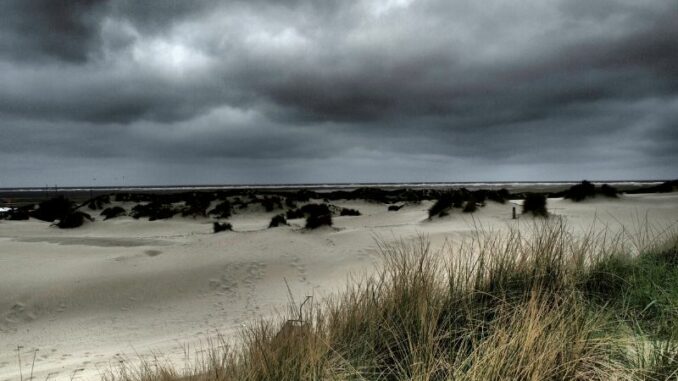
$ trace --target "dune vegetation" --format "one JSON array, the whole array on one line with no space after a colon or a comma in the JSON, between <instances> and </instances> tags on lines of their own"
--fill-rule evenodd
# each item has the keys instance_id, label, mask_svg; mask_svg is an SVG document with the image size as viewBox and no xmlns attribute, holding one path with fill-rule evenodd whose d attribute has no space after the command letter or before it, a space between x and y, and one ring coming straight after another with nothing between
<instances>
[{"instance_id":1,"label":"dune vegetation","mask_svg":"<svg viewBox=\"0 0 678 381\"><path fill-rule=\"evenodd\" d=\"M378 244L383 260L373 276L348 285L343 292L332 298L300 306L291 301L288 315L276 320L260 320L245 328L236 346L215 342L194 361L180 369L161 361L119 366L104 376L108 381L207 380L660 380L678 380L678 236L675 231L653 229L648 226L632 234L626 232L614 236L592 228L587 234L575 234L558 218L535 220L534 224L505 232L477 231L470 240L434 250L425 236L412 241Z\"/></svg>"}]
</instances>

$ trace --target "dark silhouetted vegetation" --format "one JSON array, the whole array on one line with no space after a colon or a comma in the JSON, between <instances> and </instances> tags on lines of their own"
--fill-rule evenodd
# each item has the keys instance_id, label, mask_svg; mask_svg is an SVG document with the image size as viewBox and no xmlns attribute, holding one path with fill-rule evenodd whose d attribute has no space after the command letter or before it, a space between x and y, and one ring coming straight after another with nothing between
<instances>
[{"instance_id":1,"label":"dark silhouetted vegetation","mask_svg":"<svg viewBox=\"0 0 678 381\"><path fill-rule=\"evenodd\" d=\"M346 208L342 208L340 212L340 216L360 216L361 214L359 210Z\"/></svg>"},{"instance_id":2,"label":"dark silhouetted vegetation","mask_svg":"<svg viewBox=\"0 0 678 381\"><path fill-rule=\"evenodd\" d=\"M75 228L82 226L85 220L93 221L93 218L89 214L79 211L75 211L68 214L61 219L56 225L58 227L62 229L66 229Z\"/></svg>"},{"instance_id":3,"label":"dark silhouetted vegetation","mask_svg":"<svg viewBox=\"0 0 678 381\"><path fill-rule=\"evenodd\" d=\"M286 218L289 219L293 219L304 218L305 216L304 212L299 209L291 209L286 212Z\"/></svg>"},{"instance_id":4,"label":"dark silhouetted vegetation","mask_svg":"<svg viewBox=\"0 0 678 381\"><path fill-rule=\"evenodd\" d=\"M398 211L405 205L389 205L387 210L390 211Z\"/></svg>"},{"instance_id":5,"label":"dark silhouetted vegetation","mask_svg":"<svg viewBox=\"0 0 678 381\"><path fill-rule=\"evenodd\" d=\"M673 180L667 181L661 184L654 186L643 187L631 190L624 192L630 194L655 193L666 193L675 191L678 187L678 180Z\"/></svg>"},{"instance_id":6,"label":"dark silhouetted vegetation","mask_svg":"<svg viewBox=\"0 0 678 381\"><path fill-rule=\"evenodd\" d=\"M597 187L591 182L584 180L582 183L575 185L564 191L550 194L553 197L563 197L572 201L579 202L589 198L593 198L599 195L614 198L618 197L618 193L617 189L607 184Z\"/></svg>"},{"instance_id":7,"label":"dark silhouetted vegetation","mask_svg":"<svg viewBox=\"0 0 678 381\"><path fill-rule=\"evenodd\" d=\"M547 200L545 195L537 193L527 193L524 200L522 213L525 214L530 213L535 216L546 217L548 216L547 205Z\"/></svg>"},{"instance_id":8,"label":"dark silhouetted vegetation","mask_svg":"<svg viewBox=\"0 0 678 381\"><path fill-rule=\"evenodd\" d=\"M221 218L225 219L231 217L232 213L232 207L231 203L227 200L225 200L215 206L215 208L209 211L209 214L214 216L217 218Z\"/></svg>"},{"instance_id":9,"label":"dark silhouetted vegetation","mask_svg":"<svg viewBox=\"0 0 678 381\"><path fill-rule=\"evenodd\" d=\"M429 219L436 216L443 217L441 216L447 215L447 211L452 207L453 203L452 194L450 193L445 193L428 209Z\"/></svg>"},{"instance_id":10,"label":"dark silhouetted vegetation","mask_svg":"<svg viewBox=\"0 0 678 381\"><path fill-rule=\"evenodd\" d=\"M269 197L267 196L263 198L258 200L264 208L266 212L271 212L277 208L277 209L281 209L283 208L282 204L282 200L279 196L275 196Z\"/></svg>"},{"instance_id":11,"label":"dark silhouetted vegetation","mask_svg":"<svg viewBox=\"0 0 678 381\"><path fill-rule=\"evenodd\" d=\"M606 197L613 198L617 198L619 193L619 191L615 188L607 184L603 184L598 191L600 194Z\"/></svg>"},{"instance_id":12,"label":"dark silhouetted vegetation","mask_svg":"<svg viewBox=\"0 0 678 381\"><path fill-rule=\"evenodd\" d=\"M171 218L179 212L170 205L157 202L152 202L148 204L140 204L133 207L131 211L131 216L136 219L148 217L149 221L151 221Z\"/></svg>"},{"instance_id":13,"label":"dark silhouetted vegetation","mask_svg":"<svg viewBox=\"0 0 678 381\"><path fill-rule=\"evenodd\" d=\"M231 224L227 222L223 223L215 222L213 224L213 232L216 233L227 231L232 231L232 224Z\"/></svg>"},{"instance_id":14,"label":"dark silhouetted vegetation","mask_svg":"<svg viewBox=\"0 0 678 381\"><path fill-rule=\"evenodd\" d=\"M198 217L206 217L207 211L213 198L210 194L194 192L187 196L185 200L184 199L185 205L181 212L182 216L187 217L187 216Z\"/></svg>"},{"instance_id":15,"label":"dark silhouetted vegetation","mask_svg":"<svg viewBox=\"0 0 678 381\"><path fill-rule=\"evenodd\" d=\"M467 203L465 203L462 211L465 213L472 213L476 211L478 209L477 206L476 200L473 198L470 199L465 202Z\"/></svg>"},{"instance_id":16,"label":"dark silhouetted vegetation","mask_svg":"<svg viewBox=\"0 0 678 381\"><path fill-rule=\"evenodd\" d=\"M308 204L306 205L305 205L300 208L301 212L305 215L324 215L328 214L331 215L332 213L328 205L326 204Z\"/></svg>"},{"instance_id":17,"label":"dark silhouetted vegetation","mask_svg":"<svg viewBox=\"0 0 678 381\"><path fill-rule=\"evenodd\" d=\"M8 220L12 221L29 220L31 212L33 208L33 205L27 205L18 208L14 208L9 210L5 212L0 212L0 220Z\"/></svg>"},{"instance_id":18,"label":"dark silhouetted vegetation","mask_svg":"<svg viewBox=\"0 0 678 381\"><path fill-rule=\"evenodd\" d=\"M331 214L310 214L307 218L305 227L308 229L315 229L322 226L332 226L333 223Z\"/></svg>"},{"instance_id":19,"label":"dark silhouetted vegetation","mask_svg":"<svg viewBox=\"0 0 678 381\"><path fill-rule=\"evenodd\" d=\"M31 217L48 222L52 222L56 220L62 220L71 213L74 207L74 203L70 200L63 197L62 195L39 203L38 209L31 211Z\"/></svg>"},{"instance_id":20,"label":"dark silhouetted vegetation","mask_svg":"<svg viewBox=\"0 0 678 381\"><path fill-rule=\"evenodd\" d=\"M565 198L570 199L574 201L581 201L587 198L595 197L596 194L595 185L585 180L580 184L574 185L565 193Z\"/></svg>"},{"instance_id":21,"label":"dark silhouetted vegetation","mask_svg":"<svg viewBox=\"0 0 678 381\"><path fill-rule=\"evenodd\" d=\"M297 208L297 204L295 200L293 198L287 197L285 199L285 206L288 208L294 209Z\"/></svg>"},{"instance_id":22,"label":"dark silhouetted vegetation","mask_svg":"<svg viewBox=\"0 0 678 381\"><path fill-rule=\"evenodd\" d=\"M269 228L272 228L277 227L283 225L287 225L287 221L284 214L278 214L272 218L269 224Z\"/></svg>"},{"instance_id":23,"label":"dark silhouetted vegetation","mask_svg":"<svg viewBox=\"0 0 678 381\"><path fill-rule=\"evenodd\" d=\"M103 206L109 203L110 203L110 196L108 195L102 195L89 200L87 203L87 207L91 210L99 210L103 209Z\"/></svg>"},{"instance_id":24,"label":"dark silhouetted vegetation","mask_svg":"<svg viewBox=\"0 0 678 381\"><path fill-rule=\"evenodd\" d=\"M109 207L105 209L101 212L101 215L104 216L104 220L106 220L126 215L126 213L125 209L119 206L114 206L116 207Z\"/></svg>"}]
</instances>

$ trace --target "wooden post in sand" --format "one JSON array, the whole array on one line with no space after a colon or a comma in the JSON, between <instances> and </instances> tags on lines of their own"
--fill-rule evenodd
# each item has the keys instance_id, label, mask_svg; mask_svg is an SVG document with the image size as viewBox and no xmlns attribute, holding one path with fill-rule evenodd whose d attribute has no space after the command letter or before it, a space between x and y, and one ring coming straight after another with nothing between
<instances>
[{"instance_id":1,"label":"wooden post in sand","mask_svg":"<svg viewBox=\"0 0 678 381\"><path fill-rule=\"evenodd\" d=\"M516 220L514 219L516 219L516 208L517 207L513 206L512 211L512 219Z\"/></svg>"}]
</instances>

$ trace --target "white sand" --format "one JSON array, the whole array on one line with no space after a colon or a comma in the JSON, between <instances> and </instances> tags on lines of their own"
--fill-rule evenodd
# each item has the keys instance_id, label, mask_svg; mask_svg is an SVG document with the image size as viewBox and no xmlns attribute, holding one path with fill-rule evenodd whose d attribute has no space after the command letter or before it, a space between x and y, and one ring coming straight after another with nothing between
<instances>
[{"instance_id":1,"label":"white sand","mask_svg":"<svg viewBox=\"0 0 678 381\"><path fill-rule=\"evenodd\" d=\"M301 229L302 220L292 220L293 226L265 229L274 213L242 212L230 219L236 231L212 235L210 221L179 218L163 221L137 221L127 217L92 223L75 230L60 230L40 221L0 221L0 380L19 380L17 346L23 346L20 351L24 381L30 372L34 350L38 348L34 368L35 379L67 380L76 372L76 379L97 379L100 371L116 364L121 355L134 358L156 352L181 360L188 345L190 353L202 341L218 332L232 337L242 324L284 308L287 301L286 279L297 299L309 294L319 298L340 289L349 275L369 271L376 261L374 235L389 239L412 237L420 233L428 234L436 246L446 239L458 240L472 232L474 222L489 228L502 228L531 219L511 220L511 204L490 203L472 216L455 212L446 218L427 221L427 211L431 202L407 206L397 212L387 212L385 205L362 202L335 202L341 206L359 209L364 215L357 217L334 217L335 227L309 232ZM549 200L549 211L566 217L571 226L589 227L594 218L616 230L621 224L632 227L647 215L654 224L665 226L678 222L678 195L674 194L629 195L617 200L599 199L577 203L564 200Z\"/></svg>"}]
</instances>

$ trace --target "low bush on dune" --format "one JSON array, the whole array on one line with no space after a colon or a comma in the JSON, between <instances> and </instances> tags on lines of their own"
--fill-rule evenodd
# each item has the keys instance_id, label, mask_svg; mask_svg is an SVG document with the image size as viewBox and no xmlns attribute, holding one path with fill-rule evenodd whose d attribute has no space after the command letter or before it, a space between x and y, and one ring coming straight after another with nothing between
<instances>
[{"instance_id":1,"label":"low bush on dune","mask_svg":"<svg viewBox=\"0 0 678 381\"><path fill-rule=\"evenodd\" d=\"M293 198L287 197L285 199L285 206L288 208L294 209L297 208L297 204L295 200Z\"/></svg>"},{"instance_id":2,"label":"low bush on dune","mask_svg":"<svg viewBox=\"0 0 678 381\"><path fill-rule=\"evenodd\" d=\"M185 217L191 216L195 218L198 217L207 217L207 209L209 208L211 201L211 197L206 196L201 194L196 194L189 197L185 200L185 205L181 211L181 215Z\"/></svg>"},{"instance_id":3,"label":"low bush on dune","mask_svg":"<svg viewBox=\"0 0 678 381\"><path fill-rule=\"evenodd\" d=\"M596 192L594 184L585 180L581 184L575 185L570 188L566 193L565 197L574 201L581 201L587 198L595 197Z\"/></svg>"},{"instance_id":4,"label":"low bush on dune","mask_svg":"<svg viewBox=\"0 0 678 381\"><path fill-rule=\"evenodd\" d=\"M216 233L227 231L232 231L232 224L226 222L226 223L213 222L213 232Z\"/></svg>"},{"instance_id":5,"label":"low bush on dune","mask_svg":"<svg viewBox=\"0 0 678 381\"><path fill-rule=\"evenodd\" d=\"M318 216L329 215L331 218L332 212L328 204L307 204L297 209L291 209L287 211L285 215L287 219L292 219L303 218L311 216Z\"/></svg>"},{"instance_id":6,"label":"low bush on dune","mask_svg":"<svg viewBox=\"0 0 678 381\"><path fill-rule=\"evenodd\" d=\"M26 206L18 208L15 208L5 212L0 212L0 220L7 220L14 221L27 220L30 218L30 214L33 206Z\"/></svg>"},{"instance_id":7,"label":"low bush on dune","mask_svg":"<svg viewBox=\"0 0 678 381\"><path fill-rule=\"evenodd\" d=\"M465 213L472 213L476 211L478 209L477 204L475 199L471 199L465 202L462 212L463 211Z\"/></svg>"},{"instance_id":8,"label":"low bush on dune","mask_svg":"<svg viewBox=\"0 0 678 381\"><path fill-rule=\"evenodd\" d=\"M436 216L441 217L448 216L452 208L458 208L464 210L464 208L468 206L467 212L471 212L470 201L475 207L479 201L483 205L484 200L488 197L489 194L493 194L493 198L498 198L500 193L481 190L472 192L463 188L458 190L448 191L442 193L436 202L431 207L428 212L430 219Z\"/></svg>"},{"instance_id":9,"label":"low bush on dune","mask_svg":"<svg viewBox=\"0 0 678 381\"><path fill-rule=\"evenodd\" d=\"M478 231L461 245L433 250L425 236L410 242L380 243L381 265L373 276L348 285L344 292L331 299L302 308L292 303L289 315L279 321L261 320L245 328L239 346L215 346L186 375L164 364L146 364L136 372L124 368L117 374L110 374L108 380L135 381L224 380L538 380L674 380L678 372L678 324L675 307L678 302L674 236L672 244L640 248L640 255L629 255L633 249L623 237L610 242L605 232L578 238L559 221L552 219L533 224L528 231L514 230L504 233ZM646 330L661 325L663 330Z\"/></svg>"},{"instance_id":10,"label":"low bush on dune","mask_svg":"<svg viewBox=\"0 0 678 381\"><path fill-rule=\"evenodd\" d=\"M221 218L225 219L229 218L232 214L232 207L231 203L227 200L224 200L224 201L216 205L215 208L209 211L209 214L216 217L217 218Z\"/></svg>"},{"instance_id":11,"label":"low bush on dune","mask_svg":"<svg viewBox=\"0 0 678 381\"><path fill-rule=\"evenodd\" d=\"M288 210L286 214L287 219L301 218L306 217L306 229L314 229L323 226L332 226L332 211L327 204L307 204L298 209L292 210Z\"/></svg>"},{"instance_id":12,"label":"low bush on dune","mask_svg":"<svg viewBox=\"0 0 678 381\"><path fill-rule=\"evenodd\" d=\"M306 218L306 229L316 229L322 226L332 226L332 214L309 214Z\"/></svg>"},{"instance_id":13,"label":"low bush on dune","mask_svg":"<svg viewBox=\"0 0 678 381\"><path fill-rule=\"evenodd\" d=\"M530 213L534 216L546 217L548 216L547 205L547 200L545 195L536 193L530 193L526 195L523 204L522 214L526 214Z\"/></svg>"},{"instance_id":14,"label":"low bush on dune","mask_svg":"<svg viewBox=\"0 0 678 381\"><path fill-rule=\"evenodd\" d=\"M69 215L73 209L75 205L72 201L61 196L40 202L37 209L31 212L31 217L47 222L51 222L62 219Z\"/></svg>"},{"instance_id":15,"label":"low bush on dune","mask_svg":"<svg viewBox=\"0 0 678 381\"><path fill-rule=\"evenodd\" d=\"M332 214L331 210L327 204L308 204L303 206L299 209L306 215L323 215Z\"/></svg>"},{"instance_id":16,"label":"low bush on dune","mask_svg":"<svg viewBox=\"0 0 678 381\"><path fill-rule=\"evenodd\" d=\"M331 214L312 214L307 216L305 228L310 229L314 229L318 228L322 226L332 226L333 223Z\"/></svg>"},{"instance_id":17,"label":"low bush on dune","mask_svg":"<svg viewBox=\"0 0 678 381\"><path fill-rule=\"evenodd\" d=\"M103 209L104 205L110 203L110 196L108 195L103 195L90 199L87 203L87 207L91 210L99 210Z\"/></svg>"},{"instance_id":18,"label":"low bush on dune","mask_svg":"<svg viewBox=\"0 0 678 381\"><path fill-rule=\"evenodd\" d=\"M389 211L398 211L405 205L389 205L387 209Z\"/></svg>"},{"instance_id":19,"label":"low bush on dune","mask_svg":"<svg viewBox=\"0 0 678 381\"><path fill-rule=\"evenodd\" d=\"M614 198L618 197L618 190L608 184L604 184L600 187L597 187L591 182L585 180L581 183L573 186L563 193L563 197L576 202L582 201L588 198L593 198L597 195Z\"/></svg>"},{"instance_id":20,"label":"low bush on dune","mask_svg":"<svg viewBox=\"0 0 678 381\"><path fill-rule=\"evenodd\" d=\"M66 229L75 228L82 226L85 220L94 221L94 220L89 214L78 211L70 213L63 217L56 225L58 227L62 229Z\"/></svg>"},{"instance_id":21,"label":"low bush on dune","mask_svg":"<svg viewBox=\"0 0 678 381\"><path fill-rule=\"evenodd\" d=\"M273 196L269 197L267 196L263 198L258 200L264 208L266 212L270 212L277 208L277 209L281 209L283 208L282 203L282 199L277 196Z\"/></svg>"},{"instance_id":22,"label":"low bush on dune","mask_svg":"<svg viewBox=\"0 0 678 381\"><path fill-rule=\"evenodd\" d=\"M304 218L305 216L304 212L299 209L291 209L286 212L286 218L289 219L293 219Z\"/></svg>"},{"instance_id":23,"label":"low bush on dune","mask_svg":"<svg viewBox=\"0 0 678 381\"><path fill-rule=\"evenodd\" d=\"M607 184L604 184L600 187L599 192L600 194L606 197L613 198L617 198L619 193L619 191L615 188Z\"/></svg>"},{"instance_id":24,"label":"low bush on dune","mask_svg":"<svg viewBox=\"0 0 678 381\"><path fill-rule=\"evenodd\" d=\"M346 208L342 208L340 212L340 216L360 216L361 214L359 210Z\"/></svg>"},{"instance_id":25,"label":"low bush on dune","mask_svg":"<svg viewBox=\"0 0 678 381\"><path fill-rule=\"evenodd\" d=\"M271 220L269 224L269 228L272 228L277 227L283 225L287 225L287 221L284 214L280 214L275 216L271 219Z\"/></svg>"},{"instance_id":26,"label":"low bush on dune","mask_svg":"<svg viewBox=\"0 0 678 381\"><path fill-rule=\"evenodd\" d=\"M131 211L131 216L136 219L148 217L149 221L171 218L179 212L170 205L157 202L152 202L148 204L140 204L133 207Z\"/></svg>"},{"instance_id":27,"label":"low bush on dune","mask_svg":"<svg viewBox=\"0 0 678 381\"><path fill-rule=\"evenodd\" d=\"M648 186L626 191L625 193L631 194L654 193L664 193L676 191L678 187L678 180L669 180L671 181L666 181L658 185L654 186Z\"/></svg>"},{"instance_id":28,"label":"low bush on dune","mask_svg":"<svg viewBox=\"0 0 678 381\"><path fill-rule=\"evenodd\" d=\"M446 211L453 207L453 201L451 193L446 193L441 196L428 210L429 219L430 219L436 216L440 216L447 215Z\"/></svg>"},{"instance_id":29,"label":"low bush on dune","mask_svg":"<svg viewBox=\"0 0 678 381\"><path fill-rule=\"evenodd\" d=\"M100 215L104 217L104 220L106 220L126 215L126 213L125 209L119 206L114 206L116 207L109 207L103 210L100 214Z\"/></svg>"}]
</instances>

